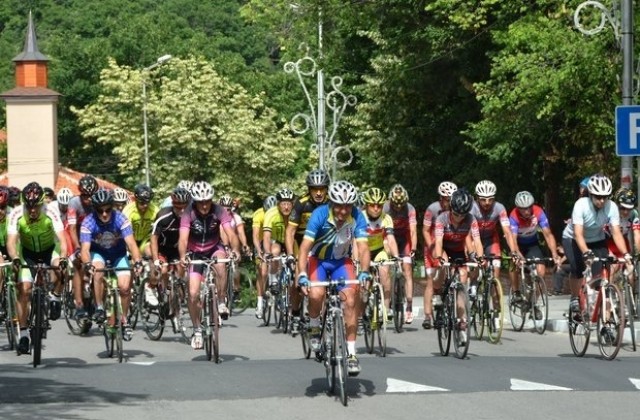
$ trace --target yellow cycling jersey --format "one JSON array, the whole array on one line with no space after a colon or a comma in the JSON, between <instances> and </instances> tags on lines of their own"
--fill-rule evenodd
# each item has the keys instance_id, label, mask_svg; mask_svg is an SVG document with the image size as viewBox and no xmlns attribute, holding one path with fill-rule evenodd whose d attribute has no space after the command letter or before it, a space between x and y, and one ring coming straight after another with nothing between
<instances>
[{"instance_id":1,"label":"yellow cycling jersey","mask_svg":"<svg viewBox=\"0 0 640 420\"><path fill-rule=\"evenodd\" d=\"M393 221L391 217L383 212L377 220L371 220L366 211L362 211L368 226L366 227L369 250L373 252L382 249L384 246L384 240L387 235L393 235Z\"/></svg>"},{"instance_id":2,"label":"yellow cycling jersey","mask_svg":"<svg viewBox=\"0 0 640 420\"><path fill-rule=\"evenodd\" d=\"M262 230L264 222L265 212L263 208L261 207L253 213L252 218L252 227L254 230L256 227L259 231L259 239L262 240L263 236L263 232Z\"/></svg>"},{"instance_id":3,"label":"yellow cycling jersey","mask_svg":"<svg viewBox=\"0 0 640 420\"><path fill-rule=\"evenodd\" d=\"M122 212L130 221L133 229L135 241L139 244L150 239L153 224L159 209L157 205L150 203L146 211L141 215L134 201L125 206Z\"/></svg>"},{"instance_id":4,"label":"yellow cycling jersey","mask_svg":"<svg viewBox=\"0 0 640 420\"><path fill-rule=\"evenodd\" d=\"M284 244L285 242L285 232L288 221L289 220L285 221L277 206L270 209L265 213L264 218L263 227L263 231L271 231L271 240Z\"/></svg>"}]
</instances>

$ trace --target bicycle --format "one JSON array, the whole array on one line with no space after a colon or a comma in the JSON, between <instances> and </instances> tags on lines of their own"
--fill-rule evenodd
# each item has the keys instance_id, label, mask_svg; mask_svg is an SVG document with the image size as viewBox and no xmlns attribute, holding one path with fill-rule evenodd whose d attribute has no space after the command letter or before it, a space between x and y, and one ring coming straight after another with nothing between
<instances>
[{"instance_id":1,"label":"bicycle","mask_svg":"<svg viewBox=\"0 0 640 420\"><path fill-rule=\"evenodd\" d=\"M309 318L307 310L308 302L308 297L304 296L302 304L299 328L300 332L299 333L301 338L303 354L306 359L309 359L311 354L311 348L310 337L308 332L309 326Z\"/></svg>"},{"instance_id":2,"label":"bicycle","mask_svg":"<svg viewBox=\"0 0 640 420\"><path fill-rule=\"evenodd\" d=\"M584 272L584 279L579 296L581 311L575 311L569 306L568 318L570 343L575 356L581 357L586 353L591 332L595 328L600 351L604 359L613 360L621 347L625 321L624 310L624 300L621 292L615 284L609 282L609 268L611 264L624 263L625 259L618 259L614 257L594 257L592 262L588 263ZM593 278L591 266L593 262L603 262L602 278Z\"/></svg>"},{"instance_id":3,"label":"bicycle","mask_svg":"<svg viewBox=\"0 0 640 420\"><path fill-rule=\"evenodd\" d=\"M460 267L476 268L479 264L475 263L465 262L464 259L454 259L453 262L449 261L442 264L445 271L445 283L443 287L442 304L434 307L435 319L435 325L437 330L440 352L442 356L448 356L453 335L453 342L456 355L459 359L465 358L467 354L469 346L469 337L465 337L467 324L467 319L459 314L459 306L463 306L466 317L470 317L470 306L467 288L460 280Z\"/></svg>"},{"instance_id":4,"label":"bicycle","mask_svg":"<svg viewBox=\"0 0 640 420\"><path fill-rule=\"evenodd\" d=\"M229 317L231 317L233 312L234 302L234 298L236 293L234 289L234 280L236 269L236 263L233 259L231 263L227 263L226 267L227 273L227 292L226 297L227 295L226 301L229 313ZM230 254L230 249L227 253Z\"/></svg>"},{"instance_id":5,"label":"bicycle","mask_svg":"<svg viewBox=\"0 0 640 420\"><path fill-rule=\"evenodd\" d=\"M489 263L487 266L480 269L477 285L476 298L472 299L470 320L473 328L476 339L482 340L486 328L487 332L487 337L490 343L499 343L503 331L504 315L502 310L503 306L503 293L501 282L494 276L494 268L491 263L495 260L500 260L502 256L490 255L486 255L482 258Z\"/></svg>"},{"instance_id":6,"label":"bicycle","mask_svg":"<svg viewBox=\"0 0 640 420\"><path fill-rule=\"evenodd\" d=\"M12 266L12 262L5 262L0 264L0 268L3 272L4 282L0 297L0 308L3 312L4 320L3 320L8 338L9 350L15 350L18 355L20 355L18 348L18 342L20 335L20 327L17 312L17 284L15 280L15 276L11 271L10 267Z\"/></svg>"},{"instance_id":7,"label":"bicycle","mask_svg":"<svg viewBox=\"0 0 640 420\"><path fill-rule=\"evenodd\" d=\"M274 319L277 328L282 328L285 334L291 331L292 324L291 309L291 290L294 280L294 269L284 258L281 270L278 276L278 285L280 289L275 301L274 312Z\"/></svg>"},{"instance_id":8,"label":"bicycle","mask_svg":"<svg viewBox=\"0 0 640 420\"><path fill-rule=\"evenodd\" d=\"M104 273L103 281L105 285L104 300L104 307L106 314L106 320L100 326L102 329L107 353L107 357L111 358L116 354L120 364L123 360L123 347L124 325L122 321L123 314L123 310L118 281L117 272L125 271L130 272L130 268L126 267L112 267L110 261L105 261L105 268L94 268L94 273ZM133 291L133 284L131 288Z\"/></svg>"},{"instance_id":9,"label":"bicycle","mask_svg":"<svg viewBox=\"0 0 640 420\"><path fill-rule=\"evenodd\" d=\"M348 355L343 311L338 287L347 285L360 284L359 280L346 280L342 279L317 282L311 282L309 287L326 287L325 308L322 318L322 331L320 349L316 354L316 361L324 363L326 375L330 392L335 395L338 387L340 401L346 407L348 403L346 392L347 383Z\"/></svg>"},{"instance_id":10,"label":"bicycle","mask_svg":"<svg viewBox=\"0 0 640 420\"><path fill-rule=\"evenodd\" d=\"M375 337L377 334L380 354L382 357L386 357L387 343L387 339L386 335L388 315L384 297L384 291L380 279L379 267L384 266L393 266L398 267L400 261L394 260L388 260L384 261L370 262L370 268L372 275L363 316L364 336L367 353L372 354L375 346Z\"/></svg>"},{"instance_id":11,"label":"bicycle","mask_svg":"<svg viewBox=\"0 0 640 420\"><path fill-rule=\"evenodd\" d=\"M95 307L93 299L93 285L90 279L82 279L83 289L83 305L87 312L88 318L81 322L76 319L76 306L73 288L73 264L70 264L65 278L62 299L62 307L66 323L70 331L74 335L84 335L88 333L92 326L92 318L95 311Z\"/></svg>"},{"instance_id":12,"label":"bicycle","mask_svg":"<svg viewBox=\"0 0 640 420\"><path fill-rule=\"evenodd\" d=\"M516 291L510 286L509 299L509 310L510 320L514 331L522 331L528 315L533 322L534 328L537 333L542 334L546 331L547 325L549 307L548 300L548 295L544 279L537 273L537 264L552 263L555 261L551 258L524 258L520 270L520 286Z\"/></svg>"},{"instance_id":13,"label":"bicycle","mask_svg":"<svg viewBox=\"0 0 640 420\"><path fill-rule=\"evenodd\" d=\"M262 312L262 319L264 326L269 326L272 311L274 315L274 323L278 329L280 327L276 305L276 301L280 298L281 286L281 278L276 274L271 275L271 268L273 263L280 261L284 267L286 260L286 256L279 256L277 257L270 257L265 259L267 266L267 274L266 289L264 294Z\"/></svg>"},{"instance_id":14,"label":"bicycle","mask_svg":"<svg viewBox=\"0 0 640 420\"><path fill-rule=\"evenodd\" d=\"M189 342L189 337L186 331L186 324L189 318L187 303L186 282L182 279L177 277L175 266L180 262L176 260L171 262L162 264L163 267L169 267L168 274L168 280L166 289L161 281L158 282L157 289L159 305L155 306L149 305L145 298L144 293L139 293L138 304L138 312L145 332L151 341L156 341L162 337L165 327L165 320L171 320L173 330L175 334L180 334L185 342ZM145 278L141 283L141 290L144 290L150 278Z\"/></svg>"},{"instance_id":15,"label":"bicycle","mask_svg":"<svg viewBox=\"0 0 640 420\"><path fill-rule=\"evenodd\" d=\"M390 308L392 308L394 312L393 320L395 329L397 333L402 333L405 320L405 314L404 309L406 298L405 285L406 279L403 272L401 262L400 260L400 264L396 265L396 269L391 273L392 287L390 301Z\"/></svg>"},{"instance_id":16,"label":"bicycle","mask_svg":"<svg viewBox=\"0 0 640 420\"><path fill-rule=\"evenodd\" d=\"M625 268L618 270L615 277L615 281L622 293L626 311L625 312L625 327L629 327L630 331L631 342L633 351L637 351L635 332L634 319L636 315L636 310L634 302L633 290L629 278L629 274Z\"/></svg>"}]
</instances>

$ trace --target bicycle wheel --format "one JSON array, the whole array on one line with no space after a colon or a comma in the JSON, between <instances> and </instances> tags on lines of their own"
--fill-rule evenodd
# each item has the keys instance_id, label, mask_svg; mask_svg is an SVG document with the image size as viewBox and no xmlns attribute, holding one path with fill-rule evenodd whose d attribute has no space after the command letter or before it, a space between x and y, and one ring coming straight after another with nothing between
<instances>
[{"instance_id":1,"label":"bicycle wheel","mask_svg":"<svg viewBox=\"0 0 640 420\"><path fill-rule=\"evenodd\" d=\"M510 287L509 298L509 312L510 320L512 327L514 331L522 331L525 321L527 311L526 310L526 305L524 299L524 294L520 293L520 297L517 297L514 289ZM521 282L525 281L521 279Z\"/></svg>"},{"instance_id":2,"label":"bicycle wheel","mask_svg":"<svg viewBox=\"0 0 640 420\"><path fill-rule=\"evenodd\" d=\"M532 296L532 302L531 317L534 324L534 328L539 334L543 334L546 330L547 327L548 313L549 308L548 303L548 297L545 280L538 276L532 278L533 285Z\"/></svg>"},{"instance_id":3,"label":"bicycle wheel","mask_svg":"<svg viewBox=\"0 0 640 420\"><path fill-rule=\"evenodd\" d=\"M577 357L581 357L585 354L589 344L591 330L590 326L589 315L592 310L588 307L586 313L572 311L570 304L568 315L568 325L570 342L572 350ZM580 294L586 294L583 289Z\"/></svg>"},{"instance_id":4,"label":"bicycle wheel","mask_svg":"<svg viewBox=\"0 0 640 420\"><path fill-rule=\"evenodd\" d=\"M122 304L118 289L114 289L111 291L114 304L113 309L114 317L113 315L114 323L115 343L116 351L119 363L122 363L123 359L123 340L124 330L121 318L122 318Z\"/></svg>"},{"instance_id":5,"label":"bicycle wheel","mask_svg":"<svg viewBox=\"0 0 640 420\"><path fill-rule=\"evenodd\" d=\"M113 357L115 345L115 328L107 324L109 323L103 323L100 328L102 328L105 341L106 353L109 358Z\"/></svg>"},{"instance_id":6,"label":"bicycle wheel","mask_svg":"<svg viewBox=\"0 0 640 420\"><path fill-rule=\"evenodd\" d=\"M449 299L448 295L443 297L443 304L434 308L439 348L442 356L448 356L450 347L451 336L451 332L449 314Z\"/></svg>"},{"instance_id":7,"label":"bicycle wheel","mask_svg":"<svg viewBox=\"0 0 640 420\"><path fill-rule=\"evenodd\" d=\"M372 299L370 299L366 305L362 318L363 328L364 332L363 333L365 344L365 346L367 353L372 354L374 349L375 343L373 324L376 323L377 311L374 307Z\"/></svg>"},{"instance_id":8,"label":"bicycle wheel","mask_svg":"<svg viewBox=\"0 0 640 420\"><path fill-rule=\"evenodd\" d=\"M387 311L386 307L384 303L384 293L380 284L378 287L378 293L376 298L378 311L377 333L379 350L382 357L386 357L387 345L387 339L386 335L387 327Z\"/></svg>"},{"instance_id":9,"label":"bicycle wheel","mask_svg":"<svg viewBox=\"0 0 640 420\"><path fill-rule=\"evenodd\" d=\"M282 309L281 316L283 327L283 331L286 335L289 331L290 323L290 307L289 288L288 283L283 285L282 292Z\"/></svg>"},{"instance_id":10,"label":"bicycle wheel","mask_svg":"<svg viewBox=\"0 0 640 420\"><path fill-rule=\"evenodd\" d=\"M470 305L468 293L465 285L459 283L454 292L455 293L453 301L455 306L455 314L454 321L455 323L452 329L454 349L457 357L460 359L464 359L467 354L469 346L468 325L468 319L470 312ZM464 315L458 312L458 306L461 304L464 309Z\"/></svg>"},{"instance_id":11,"label":"bicycle wheel","mask_svg":"<svg viewBox=\"0 0 640 420\"><path fill-rule=\"evenodd\" d=\"M130 289L131 297L127 320L132 329L136 328L139 316L138 309L139 305L138 303L141 295L144 300L144 291L141 287L142 281L139 279L134 279Z\"/></svg>"},{"instance_id":12,"label":"bicycle wheel","mask_svg":"<svg viewBox=\"0 0 640 420\"><path fill-rule=\"evenodd\" d=\"M626 310L625 317L626 326L630 329L631 342L633 351L636 351L636 342L634 321L633 306L633 298L631 286L629 284L627 279L624 283L623 293L625 300L625 306Z\"/></svg>"},{"instance_id":13,"label":"bicycle wheel","mask_svg":"<svg viewBox=\"0 0 640 420\"><path fill-rule=\"evenodd\" d=\"M231 317L233 313L235 296L234 295L234 285L235 269L229 263L227 266L227 278L226 297L227 295L226 302L229 314L229 317Z\"/></svg>"},{"instance_id":14,"label":"bicycle wheel","mask_svg":"<svg viewBox=\"0 0 640 420\"><path fill-rule=\"evenodd\" d=\"M6 289L6 316L5 325L8 337L10 350L15 350L18 355L19 355L17 343L20 335L19 321L18 319L17 310L16 291L14 285L5 285Z\"/></svg>"},{"instance_id":15,"label":"bicycle wheel","mask_svg":"<svg viewBox=\"0 0 640 420\"><path fill-rule=\"evenodd\" d=\"M185 342L185 343L189 344L191 335L188 331L189 325L191 325L191 320L188 309L188 296L186 286L182 280L174 280L170 294L171 309L173 317L173 323L174 333L180 334Z\"/></svg>"},{"instance_id":16,"label":"bicycle wheel","mask_svg":"<svg viewBox=\"0 0 640 420\"><path fill-rule=\"evenodd\" d=\"M42 341L46 322L44 311L45 300L43 291L40 287L36 287L33 293L30 323L31 343L33 355L33 367L37 367L41 362Z\"/></svg>"},{"instance_id":17,"label":"bicycle wheel","mask_svg":"<svg viewBox=\"0 0 640 420\"><path fill-rule=\"evenodd\" d=\"M274 305L274 300L270 292L266 292L264 296L262 312L262 318L264 326L268 326L270 322L271 315L272 309Z\"/></svg>"},{"instance_id":18,"label":"bicycle wheel","mask_svg":"<svg viewBox=\"0 0 640 420\"><path fill-rule=\"evenodd\" d=\"M476 296L476 299L471 304L469 319L475 336L477 340L482 340L485 327L485 316L488 312L487 302L485 302L485 281L481 281L478 285Z\"/></svg>"},{"instance_id":19,"label":"bicycle wheel","mask_svg":"<svg viewBox=\"0 0 640 420\"><path fill-rule=\"evenodd\" d=\"M165 325L165 321L163 311L166 304L164 300L164 293L158 293L158 297L159 305L155 306L151 306L146 302L144 290L150 280L147 278L142 281L139 289L143 292L138 295L138 310L139 318L141 321L143 329L150 340L155 341L159 340L163 334Z\"/></svg>"},{"instance_id":20,"label":"bicycle wheel","mask_svg":"<svg viewBox=\"0 0 640 420\"><path fill-rule=\"evenodd\" d=\"M306 359L309 359L311 354L311 348L307 325L308 325L309 321L308 317L302 317L300 321L300 338L301 336L303 354Z\"/></svg>"},{"instance_id":21,"label":"bicycle wheel","mask_svg":"<svg viewBox=\"0 0 640 420\"><path fill-rule=\"evenodd\" d=\"M609 284L603 289L601 288L600 294L604 292L604 303L600 300L600 314L598 318L597 329L598 340L600 351L603 357L608 360L613 360L616 356L621 346L623 340L624 324L624 301L621 293L618 287L614 284ZM598 299L602 298L599 294Z\"/></svg>"},{"instance_id":22,"label":"bicycle wheel","mask_svg":"<svg viewBox=\"0 0 640 420\"><path fill-rule=\"evenodd\" d=\"M219 339L220 319L218 308L219 303L215 288L215 285L212 285L209 293L211 294L211 315L210 322L212 342L211 341L212 351L212 357L213 358L209 359L215 363L220 363L219 353L219 349L220 343Z\"/></svg>"},{"instance_id":23,"label":"bicycle wheel","mask_svg":"<svg viewBox=\"0 0 640 420\"><path fill-rule=\"evenodd\" d=\"M405 290L405 277L401 272L397 272L394 277L393 294L394 324L396 332L400 333L403 331L403 327L405 318L404 310Z\"/></svg>"},{"instance_id":24,"label":"bicycle wheel","mask_svg":"<svg viewBox=\"0 0 640 420\"><path fill-rule=\"evenodd\" d=\"M346 388L347 384L347 370L348 354L344 326L344 322L341 312L334 312L333 344L333 359L335 364L334 375L335 375L334 386L337 384L340 399L343 405L347 406L348 401L347 400Z\"/></svg>"},{"instance_id":25,"label":"bicycle wheel","mask_svg":"<svg viewBox=\"0 0 640 420\"><path fill-rule=\"evenodd\" d=\"M488 284L487 305L486 304L488 310L486 323L488 328L487 332L489 341L494 344L500 341L503 329L504 321L503 302L504 300L502 287L500 281L493 277Z\"/></svg>"}]
</instances>

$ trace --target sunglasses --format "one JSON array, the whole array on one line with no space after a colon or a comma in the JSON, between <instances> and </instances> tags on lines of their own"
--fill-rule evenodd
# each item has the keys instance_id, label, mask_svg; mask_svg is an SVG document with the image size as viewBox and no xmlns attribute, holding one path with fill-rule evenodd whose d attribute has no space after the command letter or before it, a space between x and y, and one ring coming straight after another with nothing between
<instances>
[{"instance_id":1,"label":"sunglasses","mask_svg":"<svg viewBox=\"0 0 640 420\"><path fill-rule=\"evenodd\" d=\"M609 196L605 195L592 195L592 197L596 200L604 200L608 199Z\"/></svg>"},{"instance_id":2,"label":"sunglasses","mask_svg":"<svg viewBox=\"0 0 640 420\"><path fill-rule=\"evenodd\" d=\"M104 207L102 208L95 209L98 214L108 214L112 211L112 207Z\"/></svg>"}]
</instances>

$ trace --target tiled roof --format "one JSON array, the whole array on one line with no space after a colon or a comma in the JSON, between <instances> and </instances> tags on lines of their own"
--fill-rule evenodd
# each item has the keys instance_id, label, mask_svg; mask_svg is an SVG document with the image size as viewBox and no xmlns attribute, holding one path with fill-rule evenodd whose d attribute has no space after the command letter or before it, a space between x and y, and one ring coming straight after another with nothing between
<instances>
[{"instance_id":1,"label":"tiled roof","mask_svg":"<svg viewBox=\"0 0 640 420\"><path fill-rule=\"evenodd\" d=\"M78 180L87 174L62 166L60 166L54 191L58 192L62 188L66 187L72 190L75 195L79 194L78 185ZM96 177L97 180L100 187L112 189L120 186L113 183ZM9 186L10 182L7 171L0 175L0 186ZM132 194L128 191L130 195Z\"/></svg>"},{"instance_id":2,"label":"tiled roof","mask_svg":"<svg viewBox=\"0 0 640 420\"><path fill-rule=\"evenodd\" d=\"M41 97L62 96L60 93L44 87L16 87L0 94L0 98L24 98Z\"/></svg>"}]
</instances>

